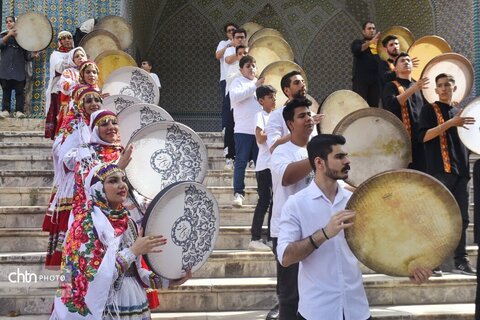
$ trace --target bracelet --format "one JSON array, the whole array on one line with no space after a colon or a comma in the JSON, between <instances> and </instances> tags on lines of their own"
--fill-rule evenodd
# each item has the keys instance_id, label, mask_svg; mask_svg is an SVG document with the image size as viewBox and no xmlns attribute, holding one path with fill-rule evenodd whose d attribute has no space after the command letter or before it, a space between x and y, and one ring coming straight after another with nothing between
<instances>
[{"instance_id":1,"label":"bracelet","mask_svg":"<svg viewBox=\"0 0 480 320\"><path fill-rule=\"evenodd\" d=\"M315 243L311 234L309 237L310 242L315 249L318 249L319 248Z\"/></svg>"},{"instance_id":2,"label":"bracelet","mask_svg":"<svg viewBox=\"0 0 480 320\"><path fill-rule=\"evenodd\" d=\"M328 240L331 239L327 236L325 231L323 227L322 229L321 229L326 239Z\"/></svg>"}]
</instances>

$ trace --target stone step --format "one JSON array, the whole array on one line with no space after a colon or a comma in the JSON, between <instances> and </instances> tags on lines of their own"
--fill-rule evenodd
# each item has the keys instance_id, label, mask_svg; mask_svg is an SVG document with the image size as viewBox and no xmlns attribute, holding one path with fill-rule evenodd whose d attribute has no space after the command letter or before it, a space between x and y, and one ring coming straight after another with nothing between
<instances>
[{"instance_id":1,"label":"stone step","mask_svg":"<svg viewBox=\"0 0 480 320\"><path fill-rule=\"evenodd\" d=\"M52 145L51 141L47 140L41 142L0 142L0 154L5 155L40 155L49 156L51 155Z\"/></svg>"},{"instance_id":2,"label":"stone step","mask_svg":"<svg viewBox=\"0 0 480 320\"><path fill-rule=\"evenodd\" d=\"M51 191L51 187L0 187L0 206L46 206L50 198Z\"/></svg>"},{"instance_id":3,"label":"stone step","mask_svg":"<svg viewBox=\"0 0 480 320\"><path fill-rule=\"evenodd\" d=\"M162 290L159 293L161 304L157 311L170 312L198 312L227 311L266 310L276 303L276 278L270 277L251 277L249 278L226 278L192 279L176 289ZM363 280L370 306L375 307L410 305L473 303L475 298L476 277L448 274L441 278L433 278L426 283L419 285L413 284L406 278L396 278L383 275L373 274L371 275L363 275ZM21 300L27 298L31 304L35 304L35 299L39 299L49 306L42 308L36 309L36 313L49 313L51 306L48 302L53 296L56 285L55 281L37 283L29 287L11 284L7 282L0 283L0 297L6 300L16 300L16 306L22 306ZM22 314L26 314L25 310L19 310Z\"/></svg>"},{"instance_id":4,"label":"stone step","mask_svg":"<svg viewBox=\"0 0 480 320\"><path fill-rule=\"evenodd\" d=\"M53 181L53 170L4 170L0 172L0 187L48 187L52 185Z\"/></svg>"},{"instance_id":5,"label":"stone step","mask_svg":"<svg viewBox=\"0 0 480 320\"><path fill-rule=\"evenodd\" d=\"M209 143L205 143L205 144L208 150L208 156L211 157L224 157L224 147L223 143Z\"/></svg>"},{"instance_id":6,"label":"stone step","mask_svg":"<svg viewBox=\"0 0 480 320\"><path fill-rule=\"evenodd\" d=\"M219 143L223 145L223 134L220 132L197 132L197 133L201 138L204 143Z\"/></svg>"},{"instance_id":7,"label":"stone step","mask_svg":"<svg viewBox=\"0 0 480 320\"><path fill-rule=\"evenodd\" d=\"M208 260L199 270L194 273L194 278L231 278L238 277L242 278L249 277L276 277L276 265L275 258L272 252L253 252L246 250L214 250ZM44 265L45 259L45 252L13 252L7 253L0 253L0 265L3 275L13 271L19 268L30 273L41 274L45 269ZM6 280L0 276L0 282Z\"/></svg>"},{"instance_id":8,"label":"stone step","mask_svg":"<svg viewBox=\"0 0 480 320\"><path fill-rule=\"evenodd\" d=\"M35 187L48 187L52 185L53 177L53 170L4 170L0 172L0 187L24 187L28 186ZM209 170L203 182L204 185L209 186L222 186L229 187L233 186L233 175L231 171L217 170ZM246 187L256 187L257 183L256 184L255 172L252 170L246 170L244 182Z\"/></svg>"},{"instance_id":9,"label":"stone step","mask_svg":"<svg viewBox=\"0 0 480 320\"><path fill-rule=\"evenodd\" d=\"M44 216L47 208L46 206L0 206L0 228L14 228L37 227L42 225ZM245 206L241 208L237 208L227 205L219 205L220 215L220 222L222 226L250 226L252 222L253 216L254 206ZM264 220L264 226L267 226L267 214Z\"/></svg>"},{"instance_id":10,"label":"stone step","mask_svg":"<svg viewBox=\"0 0 480 320\"><path fill-rule=\"evenodd\" d=\"M4 170L19 170L23 171L30 170L53 170L53 164L51 155L0 155L0 167Z\"/></svg>"},{"instance_id":11,"label":"stone step","mask_svg":"<svg viewBox=\"0 0 480 320\"><path fill-rule=\"evenodd\" d=\"M0 119L0 128L4 131L35 131L44 132L45 120L43 119L26 118L22 119L12 118L6 118L4 119Z\"/></svg>"},{"instance_id":12,"label":"stone step","mask_svg":"<svg viewBox=\"0 0 480 320\"><path fill-rule=\"evenodd\" d=\"M377 320L437 320L441 319L454 320L469 320L473 319L475 310L475 304L471 303L469 304L442 304L420 305L384 306L375 306L370 308L372 316ZM232 320L264 320L269 310L259 310L257 311L235 311L213 312L180 312L176 313L164 312L153 312L151 316L152 320L223 320L227 319ZM14 317L17 320L48 320L50 315L22 315Z\"/></svg>"},{"instance_id":13,"label":"stone step","mask_svg":"<svg viewBox=\"0 0 480 320\"><path fill-rule=\"evenodd\" d=\"M475 311L475 304L471 303L469 304L442 304L420 305L384 306L375 306L370 308L372 318L379 320L437 320L441 319L452 320L469 320L473 319ZM267 310L261 310L259 311L242 311L236 312L232 311L226 312L190 312L166 313L154 312L152 315L152 320L186 320L184 319L193 320L227 319L238 320L264 320L268 312Z\"/></svg>"},{"instance_id":14,"label":"stone step","mask_svg":"<svg viewBox=\"0 0 480 320\"><path fill-rule=\"evenodd\" d=\"M42 142L50 140L51 139L45 139L44 136L44 132L38 131L0 131L0 142L34 142L32 143Z\"/></svg>"}]
</instances>

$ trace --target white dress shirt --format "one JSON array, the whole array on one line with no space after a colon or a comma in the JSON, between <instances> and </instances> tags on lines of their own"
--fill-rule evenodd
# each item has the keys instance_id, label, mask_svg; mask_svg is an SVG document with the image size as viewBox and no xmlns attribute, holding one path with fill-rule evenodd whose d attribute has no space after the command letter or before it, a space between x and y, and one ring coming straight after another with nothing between
<instances>
[{"instance_id":1,"label":"white dress shirt","mask_svg":"<svg viewBox=\"0 0 480 320\"><path fill-rule=\"evenodd\" d=\"M225 80L226 78L226 64L224 59L225 57L225 55L219 59L220 67L220 77L219 81ZM229 40L221 40L217 46L216 52L220 51L221 50L231 43L231 41Z\"/></svg>"},{"instance_id":2,"label":"white dress shirt","mask_svg":"<svg viewBox=\"0 0 480 320\"><path fill-rule=\"evenodd\" d=\"M344 315L346 320L364 320L370 317L368 302L363 285L361 271L356 258L348 247L343 230L337 235L323 243L299 264L298 289L300 298L298 311L305 318L309 320L317 319L342 320ZM289 243L304 239L328 224L332 215L344 209L352 193L339 185L337 194L332 204L313 180L309 186L289 198L283 207L281 218L277 249L278 259L282 262L285 250Z\"/></svg>"},{"instance_id":3,"label":"white dress shirt","mask_svg":"<svg viewBox=\"0 0 480 320\"><path fill-rule=\"evenodd\" d=\"M271 148L276 141L280 138L290 133L287 126L282 113L285 106L280 107L280 108L273 110L270 114L269 122L267 124L265 128L265 132L267 135L267 141L266 141L268 148Z\"/></svg>"},{"instance_id":4,"label":"white dress shirt","mask_svg":"<svg viewBox=\"0 0 480 320\"><path fill-rule=\"evenodd\" d=\"M251 80L243 76L237 78L232 82L229 94L235 122L234 129L234 133L239 133L255 135L256 123L256 114L262 109L256 98L256 83L257 79L255 78L252 80Z\"/></svg>"},{"instance_id":5,"label":"white dress shirt","mask_svg":"<svg viewBox=\"0 0 480 320\"><path fill-rule=\"evenodd\" d=\"M266 142L260 144L257 140L258 149L259 150L255 167L255 171L262 171L269 168L269 163L271 155L268 147ZM261 111L256 114L256 127L264 131L265 127L268 122L270 114L264 111Z\"/></svg>"}]
</instances>

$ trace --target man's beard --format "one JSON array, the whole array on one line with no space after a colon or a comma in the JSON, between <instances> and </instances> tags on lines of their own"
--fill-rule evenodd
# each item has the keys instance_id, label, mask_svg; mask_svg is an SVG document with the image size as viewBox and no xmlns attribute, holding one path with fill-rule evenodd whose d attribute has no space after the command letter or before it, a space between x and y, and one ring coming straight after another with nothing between
<instances>
[{"instance_id":1,"label":"man's beard","mask_svg":"<svg viewBox=\"0 0 480 320\"><path fill-rule=\"evenodd\" d=\"M327 166L325 174L328 177L334 180L343 180L348 178L348 170L350 170L350 166L348 164L344 166L340 172L332 170Z\"/></svg>"},{"instance_id":2,"label":"man's beard","mask_svg":"<svg viewBox=\"0 0 480 320\"><path fill-rule=\"evenodd\" d=\"M305 98L306 96L306 89L305 91L302 90L298 91L295 95L294 93L293 98ZM302 94L305 92L305 95Z\"/></svg>"}]
</instances>

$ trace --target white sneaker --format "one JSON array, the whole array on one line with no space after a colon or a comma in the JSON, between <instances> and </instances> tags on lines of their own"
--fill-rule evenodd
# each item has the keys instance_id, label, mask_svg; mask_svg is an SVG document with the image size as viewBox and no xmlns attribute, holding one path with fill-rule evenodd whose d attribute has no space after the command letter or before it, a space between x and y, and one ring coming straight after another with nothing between
<instances>
[{"instance_id":1,"label":"white sneaker","mask_svg":"<svg viewBox=\"0 0 480 320\"><path fill-rule=\"evenodd\" d=\"M8 111L3 111L1 112L0 113L0 119L4 119L9 117L10 115Z\"/></svg>"},{"instance_id":2,"label":"white sneaker","mask_svg":"<svg viewBox=\"0 0 480 320\"><path fill-rule=\"evenodd\" d=\"M230 171L234 169L234 160L232 159L227 158L226 161L226 163L224 167L224 170L226 170Z\"/></svg>"},{"instance_id":3,"label":"white sneaker","mask_svg":"<svg viewBox=\"0 0 480 320\"><path fill-rule=\"evenodd\" d=\"M232 201L232 205L235 207L242 207L243 205L244 196L238 193L235 193L234 200Z\"/></svg>"},{"instance_id":4,"label":"white sneaker","mask_svg":"<svg viewBox=\"0 0 480 320\"><path fill-rule=\"evenodd\" d=\"M17 118L22 119L26 117L25 114L19 111L18 111L14 113L14 117Z\"/></svg>"},{"instance_id":5,"label":"white sneaker","mask_svg":"<svg viewBox=\"0 0 480 320\"><path fill-rule=\"evenodd\" d=\"M253 251L270 252L271 251L270 247L269 247L260 240L253 240L249 243L248 249L249 251Z\"/></svg>"}]
</instances>

